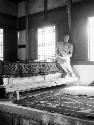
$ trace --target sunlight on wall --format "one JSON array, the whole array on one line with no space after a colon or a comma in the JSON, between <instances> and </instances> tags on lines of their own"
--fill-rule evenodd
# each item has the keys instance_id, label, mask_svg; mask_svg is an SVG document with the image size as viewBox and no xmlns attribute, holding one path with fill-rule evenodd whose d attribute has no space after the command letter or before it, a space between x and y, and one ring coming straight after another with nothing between
<instances>
[{"instance_id":1,"label":"sunlight on wall","mask_svg":"<svg viewBox=\"0 0 94 125\"><path fill-rule=\"evenodd\" d=\"M3 60L3 29L0 29L0 60Z\"/></svg>"},{"instance_id":2,"label":"sunlight on wall","mask_svg":"<svg viewBox=\"0 0 94 125\"><path fill-rule=\"evenodd\" d=\"M80 85L85 85L86 86L91 84L94 80L94 65L74 65L73 68L78 75L79 73L80 81Z\"/></svg>"},{"instance_id":3,"label":"sunlight on wall","mask_svg":"<svg viewBox=\"0 0 94 125\"><path fill-rule=\"evenodd\" d=\"M88 58L90 61L94 61L94 17L89 17L88 20Z\"/></svg>"}]
</instances>

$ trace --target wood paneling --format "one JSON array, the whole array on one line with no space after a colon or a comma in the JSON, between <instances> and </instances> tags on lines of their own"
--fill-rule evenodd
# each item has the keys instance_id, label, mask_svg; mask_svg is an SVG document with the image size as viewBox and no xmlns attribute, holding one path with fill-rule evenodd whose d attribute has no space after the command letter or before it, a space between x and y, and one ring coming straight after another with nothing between
<instances>
[{"instance_id":1,"label":"wood paneling","mask_svg":"<svg viewBox=\"0 0 94 125\"><path fill-rule=\"evenodd\" d=\"M78 4L74 4L72 7L72 40L74 47L73 60L80 61L88 61L88 36L87 27L88 17L90 16L94 16L94 1L90 0L92 1L90 2L87 0L85 1L84 1Z\"/></svg>"},{"instance_id":2,"label":"wood paneling","mask_svg":"<svg viewBox=\"0 0 94 125\"><path fill-rule=\"evenodd\" d=\"M15 3L8 0L0 0L0 13L7 14L9 15L16 16L17 18L18 14L18 5Z\"/></svg>"},{"instance_id":3,"label":"wood paneling","mask_svg":"<svg viewBox=\"0 0 94 125\"><path fill-rule=\"evenodd\" d=\"M83 1L75 3L72 4L72 18L71 23L72 21L71 35L72 33L71 43L72 43L74 47L72 60L75 61L88 61L88 42L87 25L87 20L89 16L94 16L94 0L88 1L90 0L83 0ZM58 37L58 41L61 41L62 36L64 32L69 32L68 17L67 10L66 6L57 8L57 7L54 6L55 9L48 10L47 13L47 20L45 20L45 13L43 12L41 12L34 14L29 15L29 28L35 28L40 27L45 25L49 25L53 24L57 26L58 31L57 33ZM25 16L19 18L19 24L18 29L20 30L24 30L26 26ZM52 5L53 2L52 0L52 3L48 4L51 5Z\"/></svg>"},{"instance_id":4,"label":"wood paneling","mask_svg":"<svg viewBox=\"0 0 94 125\"><path fill-rule=\"evenodd\" d=\"M17 30L13 29L4 29L4 60L8 60L12 61L13 60L17 60Z\"/></svg>"},{"instance_id":5,"label":"wood paneling","mask_svg":"<svg viewBox=\"0 0 94 125\"><path fill-rule=\"evenodd\" d=\"M12 0L0 0L0 28L3 28L4 30L4 60L16 60L17 58L17 24L18 8L18 4L15 2L10 1Z\"/></svg>"},{"instance_id":6,"label":"wood paneling","mask_svg":"<svg viewBox=\"0 0 94 125\"><path fill-rule=\"evenodd\" d=\"M29 0L29 4L30 8L29 6L30 10L29 8L29 14L33 14L41 12L45 11L44 10L44 0ZM47 4L48 10L54 9L59 7L63 7L63 6L67 5L67 0L47 0ZM26 0L21 0L18 5L18 9L20 13L19 12L19 17L25 16L26 14L24 9L26 2ZM73 3L78 2L83 0L72 0Z\"/></svg>"},{"instance_id":7,"label":"wood paneling","mask_svg":"<svg viewBox=\"0 0 94 125\"><path fill-rule=\"evenodd\" d=\"M57 24L62 23L62 25L64 25L68 24L67 20L68 22L67 9L66 7L60 7L60 8L48 11L47 12L47 21L45 21L45 13L43 12L31 15L29 15L29 28L43 26L43 25L52 24ZM20 17L18 22L19 26L18 24L18 30L22 30L25 29L26 25L25 17L21 17L21 19Z\"/></svg>"},{"instance_id":8,"label":"wood paneling","mask_svg":"<svg viewBox=\"0 0 94 125\"><path fill-rule=\"evenodd\" d=\"M16 17L9 15L0 13L0 27L3 28L7 28L16 29L17 31L17 17Z\"/></svg>"}]
</instances>

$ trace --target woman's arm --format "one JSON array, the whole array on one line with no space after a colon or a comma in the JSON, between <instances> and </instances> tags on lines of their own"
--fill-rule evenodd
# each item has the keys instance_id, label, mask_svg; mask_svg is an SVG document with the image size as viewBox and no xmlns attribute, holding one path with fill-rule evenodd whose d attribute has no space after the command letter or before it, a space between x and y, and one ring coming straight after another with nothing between
<instances>
[{"instance_id":1,"label":"woman's arm","mask_svg":"<svg viewBox=\"0 0 94 125\"><path fill-rule=\"evenodd\" d=\"M56 47L56 56L60 56L60 50L59 52L60 43L58 43Z\"/></svg>"},{"instance_id":2,"label":"woman's arm","mask_svg":"<svg viewBox=\"0 0 94 125\"><path fill-rule=\"evenodd\" d=\"M68 56L71 57L72 57L73 49L73 45L71 44L70 50Z\"/></svg>"}]
</instances>

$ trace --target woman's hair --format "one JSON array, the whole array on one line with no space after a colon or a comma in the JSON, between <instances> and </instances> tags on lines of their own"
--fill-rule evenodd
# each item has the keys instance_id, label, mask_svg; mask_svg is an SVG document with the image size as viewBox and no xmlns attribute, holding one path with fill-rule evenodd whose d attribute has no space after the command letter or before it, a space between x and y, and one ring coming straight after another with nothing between
<instances>
[{"instance_id":1,"label":"woman's hair","mask_svg":"<svg viewBox=\"0 0 94 125\"><path fill-rule=\"evenodd\" d=\"M67 32L63 34L62 39L63 41L67 35L68 36L69 36L69 32L68 34Z\"/></svg>"},{"instance_id":2,"label":"woman's hair","mask_svg":"<svg viewBox=\"0 0 94 125\"><path fill-rule=\"evenodd\" d=\"M63 35L63 40L64 42L66 38L70 36L68 35L70 34L66 33Z\"/></svg>"},{"instance_id":3,"label":"woman's hair","mask_svg":"<svg viewBox=\"0 0 94 125\"><path fill-rule=\"evenodd\" d=\"M69 33L64 33L63 37L68 36L69 36Z\"/></svg>"},{"instance_id":4,"label":"woman's hair","mask_svg":"<svg viewBox=\"0 0 94 125\"><path fill-rule=\"evenodd\" d=\"M68 31L67 33L66 31L63 36L69 35Z\"/></svg>"}]
</instances>

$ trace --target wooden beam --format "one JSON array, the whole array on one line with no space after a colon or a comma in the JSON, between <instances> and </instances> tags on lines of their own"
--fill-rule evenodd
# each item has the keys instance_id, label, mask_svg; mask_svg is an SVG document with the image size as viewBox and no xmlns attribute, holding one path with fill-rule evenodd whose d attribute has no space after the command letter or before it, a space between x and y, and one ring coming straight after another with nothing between
<instances>
[{"instance_id":1,"label":"wooden beam","mask_svg":"<svg viewBox=\"0 0 94 125\"><path fill-rule=\"evenodd\" d=\"M71 15L72 17L72 0L67 0L67 8L68 18L69 30L71 34L71 26L72 22L71 17L72 19Z\"/></svg>"},{"instance_id":2,"label":"wooden beam","mask_svg":"<svg viewBox=\"0 0 94 125\"><path fill-rule=\"evenodd\" d=\"M47 10L47 1L49 0L44 0L44 12L48 11Z\"/></svg>"},{"instance_id":3,"label":"wooden beam","mask_svg":"<svg viewBox=\"0 0 94 125\"><path fill-rule=\"evenodd\" d=\"M48 0L44 0L44 9L45 17L45 21L47 21L47 14L48 4Z\"/></svg>"},{"instance_id":4,"label":"wooden beam","mask_svg":"<svg viewBox=\"0 0 94 125\"><path fill-rule=\"evenodd\" d=\"M28 19L29 13L29 0L27 0L26 3L26 60L29 60L29 41L28 37L29 31L29 23Z\"/></svg>"}]
</instances>

